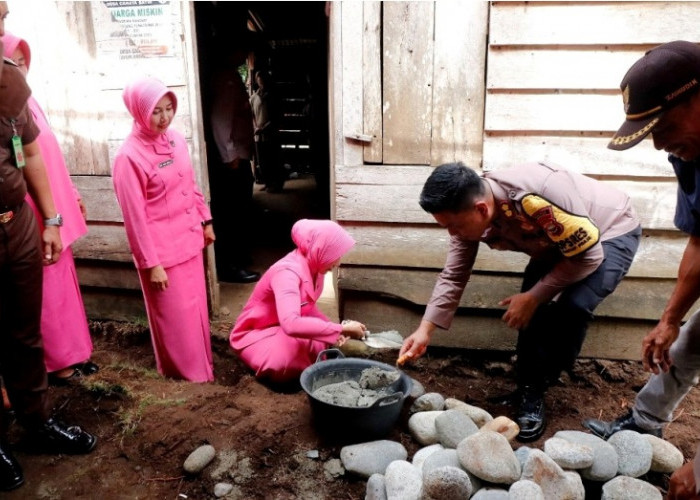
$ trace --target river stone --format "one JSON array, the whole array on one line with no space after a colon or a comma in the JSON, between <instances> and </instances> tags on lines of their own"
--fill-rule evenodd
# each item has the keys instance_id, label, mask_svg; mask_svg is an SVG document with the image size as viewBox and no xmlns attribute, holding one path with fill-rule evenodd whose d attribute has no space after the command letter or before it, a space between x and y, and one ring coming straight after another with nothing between
<instances>
[{"instance_id":1,"label":"river stone","mask_svg":"<svg viewBox=\"0 0 700 500\"><path fill-rule=\"evenodd\" d=\"M508 491L500 488L489 487L487 488L483 488L477 491L471 498L471 500L510 500L510 497Z\"/></svg>"},{"instance_id":2,"label":"river stone","mask_svg":"<svg viewBox=\"0 0 700 500\"><path fill-rule=\"evenodd\" d=\"M456 467L464 470L459 460L456 449L443 449L435 452L425 459L422 469L424 475L432 470L440 467L449 466ZM480 479L470 472L465 470L465 471L469 477L472 487L472 491L478 491L482 486L482 480Z\"/></svg>"},{"instance_id":3,"label":"river stone","mask_svg":"<svg viewBox=\"0 0 700 500\"><path fill-rule=\"evenodd\" d=\"M643 434L644 438L652 445L652 461L650 471L665 473L672 473L683 465L683 454L679 449L669 442L655 436L648 434Z\"/></svg>"},{"instance_id":4,"label":"river stone","mask_svg":"<svg viewBox=\"0 0 700 500\"><path fill-rule=\"evenodd\" d=\"M380 440L376 441L345 446L340 450L340 457L343 467L348 471L367 478L376 473L384 474L387 467L391 462L398 460L405 460L407 457L407 452L403 445L397 442L388 440Z\"/></svg>"},{"instance_id":5,"label":"river stone","mask_svg":"<svg viewBox=\"0 0 700 500\"><path fill-rule=\"evenodd\" d=\"M470 479L467 473L460 468L451 466L444 466L432 469L429 473L423 475L422 496L422 500L453 500L468 499L472 492L472 487Z\"/></svg>"},{"instance_id":6,"label":"river stone","mask_svg":"<svg viewBox=\"0 0 700 500\"><path fill-rule=\"evenodd\" d=\"M365 500L387 500L386 488L385 479L384 475L380 474L372 474L368 480L366 487L366 491Z\"/></svg>"},{"instance_id":7,"label":"river stone","mask_svg":"<svg viewBox=\"0 0 700 500\"><path fill-rule=\"evenodd\" d=\"M408 412L412 414L419 412L432 411L440 411L444 409L445 401L444 397L441 394L434 392L424 394L414 401Z\"/></svg>"},{"instance_id":8,"label":"river stone","mask_svg":"<svg viewBox=\"0 0 700 500\"><path fill-rule=\"evenodd\" d=\"M215 458L216 454L215 448L210 445L202 445L196 449L188 456L183 465L185 471L190 474L196 474L200 472Z\"/></svg>"},{"instance_id":9,"label":"river stone","mask_svg":"<svg viewBox=\"0 0 700 500\"><path fill-rule=\"evenodd\" d=\"M480 431L466 438L460 442L457 448L458 457L462 467L476 476L488 482L499 484L509 485L521 478L521 466L508 441L503 435L492 431Z\"/></svg>"},{"instance_id":10,"label":"river stone","mask_svg":"<svg viewBox=\"0 0 700 500\"><path fill-rule=\"evenodd\" d=\"M387 500L419 500L421 495L422 483L422 475L420 470L410 463L404 460L395 460L386 469L385 480L387 496Z\"/></svg>"},{"instance_id":11,"label":"river stone","mask_svg":"<svg viewBox=\"0 0 700 500\"><path fill-rule=\"evenodd\" d=\"M431 455L436 452L445 449L442 445L438 443L421 448L417 451L412 458L411 463L420 469L422 469L424 461Z\"/></svg>"},{"instance_id":12,"label":"river stone","mask_svg":"<svg viewBox=\"0 0 700 500\"><path fill-rule=\"evenodd\" d=\"M423 385L418 381L416 379L412 378L412 385L411 390L409 394L409 398L416 399L425 394L425 389Z\"/></svg>"},{"instance_id":13,"label":"river stone","mask_svg":"<svg viewBox=\"0 0 700 500\"><path fill-rule=\"evenodd\" d=\"M214 490L214 495L218 498L223 497L229 494L233 490L234 486L233 484L220 482L220 483L215 484Z\"/></svg>"},{"instance_id":14,"label":"river stone","mask_svg":"<svg viewBox=\"0 0 700 500\"><path fill-rule=\"evenodd\" d=\"M652 458L652 445L647 441L643 435L635 431L629 430L623 430L614 434L608 439L608 443L614 447L619 457L618 466L618 474L636 478L646 473L650 470Z\"/></svg>"},{"instance_id":15,"label":"river stone","mask_svg":"<svg viewBox=\"0 0 700 500\"><path fill-rule=\"evenodd\" d=\"M656 487L642 480L626 476L619 476L603 484L602 491L601 500L662 500L663 497Z\"/></svg>"},{"instance_id":16,"label":"river stone","mask_svg":"<svg viewBox=\"0 0 700 500\"><path fill-rule=\"evenodd\" d=\"M485 423L481 426L480 430L489 430L497 432L503 435L510 443L516 438L520 431L520 429L516 422L505 416L499 416Z\"/></svg>"},{"instance_id":17,"label":"river stone","mask_svg":"<svg viewBox=\"0 0 700 500\"><path fill-rule=\"evenodd\" d=\"M479 407L473 406L454 398L449 398L445 400L445 409L449 410L452 409L461 411L471 418L476 425L480 428L486 423L494 419L493 418L490 413Z\"/></svg>"},{"instance_id":18,"label":"river stone","mask_svg":"<svg viewBox=\"0 0 700 500\"><path fill-rule=\"evenodd\" d=\"M408 421L408 428L410 433L417 442L424 446L437 443L439 440L435 423L436 418L443 412L441 411L424 411L413 414Z\"/></svg>"},{"instance_id":19,"label":"river stone","mask_svg":"<svg viewBox=\"0 0 700 500\"><path fill-rule=\"evenodd\" d=\"M521 446L516 449L514 453L520 464L522 469L530 453L534 449L527 446Z\"/></svg>"},{"instance_id":20,"label":"river stone","mask_svg":"<svg viewBox=\"0 0 700 500\"><path fill-rule=\"evenodd\" d=\"M550 499L584 500L585 494L581 480L577 473L567 473L551 458L541 450L537 449L533 449L530 453L524 465L521 479L530 480L538 484L542 490L545 498ZM579 477L577 482L573 476Z\"/></svg>"},{"instance_id":21,"label":"river stone","mask_svg":"<svg viewBox=\"0 0 700 500\"><path fill-rule=\"evenodd\" d=\"M528 480L519 480L512 484L508 492L510 500L545 500L544 494L540 486L535 482Z\"/></svg>"},{"instance_id":22,"label":"river stone","mask_svg":"<svg viewBox=\"0 0 700 500\"><path fill-rule=\"evenodd\" d=\"M594 453L591 447L581 444L571 442L561 438L553 437L545 441L544 446L544 452L548 455L561 467L565 469L582 469L592 466L594 458Z\"/></svg>"},{"instance_id":23,"label":"river stone","mask_svg":"<svg viewBox=\"0 0 700 500\"><path fill-rule=\"evenodd\" d=\"M578 471L583 478L594 481L603 482L610 480L617 475L618 465L618 456L616 450L606 441L592 434L580 431L566 430L555 433L554 437L564 439L570 442L590 447L593 451L593 463L590 467L582 469Z\"/></svg>"},{"instance_id":24,"label":"river stone","mask_svg":"<svg viewBox=\"0 0 700 500\"><path fill-rule=\"evenodd\" d=\"M459 443L465 438L479 431L472 419L465 414L457 410L447 410L438 415L435 421L435 425L439 440L442 445L447 448L456 448Z\"/></svg>"}]
</instances>

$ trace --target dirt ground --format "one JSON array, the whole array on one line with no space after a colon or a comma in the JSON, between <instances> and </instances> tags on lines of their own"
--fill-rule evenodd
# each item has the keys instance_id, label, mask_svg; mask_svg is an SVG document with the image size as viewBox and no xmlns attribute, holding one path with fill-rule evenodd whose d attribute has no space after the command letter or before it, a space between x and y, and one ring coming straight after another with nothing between
<instances>
[{"instance_id":1,"label":"dirt ground","mask_svg":"<svg viewBox=\"0 0 700 500\"><path fill-rule=\"evenodd\" d=\"M83 426L100 437L96 450L89 456L31 455L21 451L22 435L17 425L11 428L11 440L27 477L24 487L0 497L11 499L69 499L80 498L129 499L210 499L217 481L236 485L228 499L364 499L366 481L346 475L333 476L332 459L338 459L342 441L342 428L338 428L340 439L321 438L315 430L305 392L276 392L257 382L229 349L224 333L214 338L216 383L197 384L163 379L157 374L147 329L133 325L93 322L94 360L102 367L100 372L71 387L51 388L50 393L58 414L67 421ZM647 378L637 362L578 361L574 379L567 377L548 393L549 425L543 438L529 445L541 448L545 440L561 429L583 430L580 423L586 417L614 418L634 402L634 394ZM510 390L514 384L509 354L430 349L428 355L405 370L428 390L484 407L495 416L509 411L487 404L486 398ZM688 457L693 455L700 425L700 392L693 388L664 435ZM199 476L187 477L181 466L192 450L208 442L218 451L218 456ZM409 451L409 460L419 447L406 431L406 411L388 438L400 441ZM664 490L668 477L651 474L644 478ZM375 353L372 358L394 364L395 353ZM599 485L586 485L589 498L599 498ZM306 454L317 449L318 458L309 458Z\"/></svg>"}]
</instances>

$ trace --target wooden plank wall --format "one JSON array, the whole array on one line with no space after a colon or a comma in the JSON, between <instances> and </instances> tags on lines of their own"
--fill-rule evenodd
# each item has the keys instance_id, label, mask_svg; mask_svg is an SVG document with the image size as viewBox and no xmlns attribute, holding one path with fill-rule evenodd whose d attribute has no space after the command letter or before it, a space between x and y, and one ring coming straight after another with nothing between
<instances>
[{"instance_id":1,"label":"wooden plank wall","mask_svg":"<svg viewBox=\"0 0 700 500\"><path fill-rule=\"evenodd\" d=\"M111 167L114 155L131 128L131 119L122 102L121 91L126 82L139 76L154 76L163 80L178 96L178 111L173 126L186 135L200 185L207 194L206 158L199 153L202 149L201 124L196 73L196 56L191 5L187 2L172 2L171 7L172 24L177 42L173 57L150 59L138 58L116 63L100 50L100 44L109 42L111 15L102 2L42 2L40 15L36 15L37 2L11 2L6 29L27 40L33 53L28 79L34 94L44 109L61 145L71 176L85 203L88 215L88 234L73 245L82 290L89 317L126 320L145 316L142 296L123 227L122 217L112 188ZM209 285L213 305L218 302L218 288Z\"/></svg>"},{"instance_id":2,"label":"wooden plank wall","mask_svg":"<svg viewBox=\"0 0 700 500\"><path fill-rule=\"evenodd\" d=\"M362 101L364 122L346 118L342 128L346 135L364 126L364 133L373 137L372 143L364 146L347 139L338 143L335 171L336 216L359 242L338 273L343 302L341 315L367 321L372 330L399 328L406 335L416 326L445 258L448 237L417 204L421 186L436 164L457 160L486 171L537 159L552 161L615 185L630 194L644 226L644 240L626 281L598 310L598 319L583 353L597 356L637 358L640 338L660 313L674 283L686 238L672 227L676 184L664 154L655 151L649 141L623 153L608 150L605 145L624 117L618 85L627 68L649 48L680 36L700 41L700 5L692 2L544 2L441 3L416 5L410 2L365 3L361 45L344 40L343 53L334 57L343 64L343 82L362 57ZM475 274L460 304L467 312L438 343L476 347L512 348L514 336L500 325L498 300L516 291L527 258L517 253L492 251L484 247L480 252ZM405 34L410 28L416 39L430 38L430 22L414 24L416 16L434 21L433 41L414 46ZM343 18L358 14L359 7L343 3ZM475 334L473 322L492 333ZM382 86L375 80L378 64L382 70ZM381 63L371 56L384 46ZM358 149L364 148L363 163L358 162ZM432 79L424 79L432 60ZM610 332L618 332L619 343L611 339ZM346 90L352 94L358 89L352 84ZM423 91L426 84L432 87L432 94ZM430 119L430 134L424 131Z\"/></svg>"}]
</instances>

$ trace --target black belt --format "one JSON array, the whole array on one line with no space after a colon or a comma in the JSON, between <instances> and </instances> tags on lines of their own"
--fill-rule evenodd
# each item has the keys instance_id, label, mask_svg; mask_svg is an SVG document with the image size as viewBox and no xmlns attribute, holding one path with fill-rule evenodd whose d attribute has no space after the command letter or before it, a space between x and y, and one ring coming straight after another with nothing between
<instances>
[{"instance_id":1,"label":"black belt","mask_svg":"<svg viewBox=\"0 0 700 500\"><path fill-rule=\"evenodd\" d=\"M0 224L5 224L9 222L15 218L19 212L23 204L23 202L18 205L14 207L4 207L0 208L1 212L0 213Z\"/></svg>"}]
</instances>

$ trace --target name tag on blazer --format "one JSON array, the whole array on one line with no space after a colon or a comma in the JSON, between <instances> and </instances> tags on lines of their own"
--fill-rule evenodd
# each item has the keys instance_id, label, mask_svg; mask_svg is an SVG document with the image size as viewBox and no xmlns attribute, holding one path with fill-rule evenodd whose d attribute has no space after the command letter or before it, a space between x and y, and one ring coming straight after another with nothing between
<instances>
[{"instance_id":1,"label":"name tag on blazer","mask_svg":"<svg viewBox=\"0 0 700 500\"><path fill-rule=\"evenodd\" d=\"M163 168L167 166L171 165L175 162L174 161L173 159L169 159L158 164L158 168Z\"/></svg>"}]
</instances>

